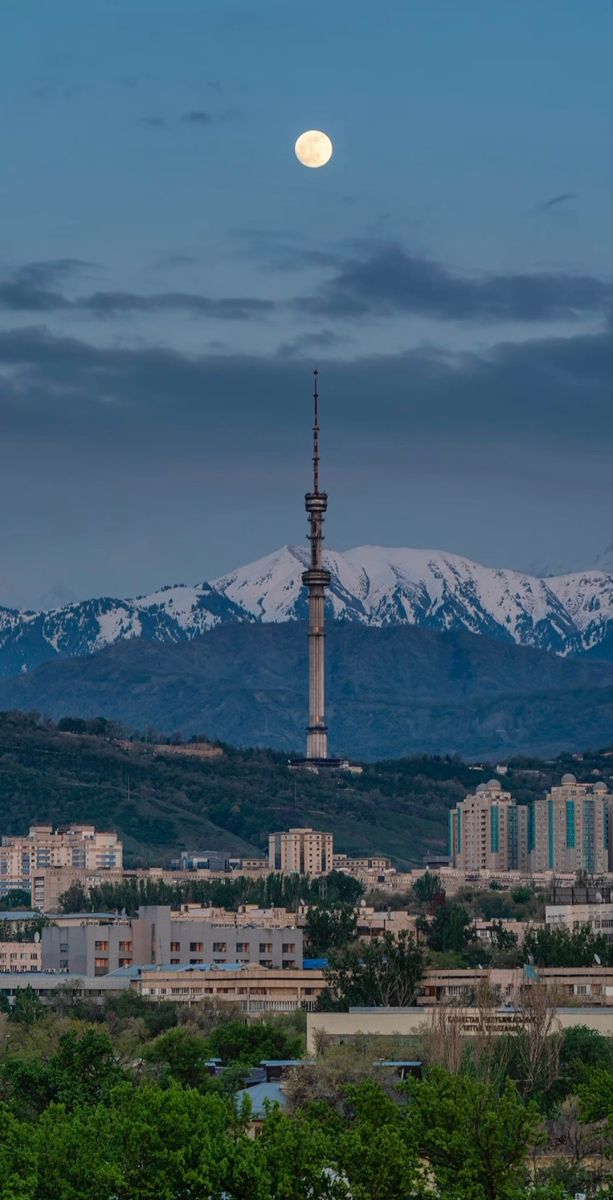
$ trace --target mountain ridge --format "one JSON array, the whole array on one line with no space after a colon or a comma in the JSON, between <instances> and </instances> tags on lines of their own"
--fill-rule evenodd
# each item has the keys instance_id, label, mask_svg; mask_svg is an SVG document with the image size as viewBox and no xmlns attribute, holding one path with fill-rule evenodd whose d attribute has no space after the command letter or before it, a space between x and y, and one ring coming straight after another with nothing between
<instances>
[{"instance_id":1,"label":"mountain ridge","mask_svg":"<svg viewBox=\"0 0 613 1200\"><path fill-rule=\"evenodd\" d=\"M339 621L378 627L408 625L445 631L464 630L491 638L546 650L564 658L583 655L613 657L613 574L597 570L544 578L509 569L485 567L463 556L440 551L364 546L343 552L326 550L324 558L332 577L327 604L328 615ZM99 597L41 612L0 608L0 678L10 677L58 656L72 657L93 653L116 642L136 638L166 644L189 640L222 624L280 622L305 619L307 600L300 576L308 561L307 546L287 546L209 582L193 585L168 585L134 599Z\"/></svg>"}]
</instances>

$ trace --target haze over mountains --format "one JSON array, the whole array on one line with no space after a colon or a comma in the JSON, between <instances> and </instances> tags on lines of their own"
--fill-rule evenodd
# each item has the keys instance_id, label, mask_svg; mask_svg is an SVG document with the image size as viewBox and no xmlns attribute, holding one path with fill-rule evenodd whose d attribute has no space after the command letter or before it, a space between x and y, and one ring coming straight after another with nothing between
<instances>
[{"instance_id":1,"label":"haze over mountains","mask_svg":"<svg viewBox=\"0 0 613 1200\"><path fill-rule=\"evenodd\" d=\"M403 624L441 631L465 631L508 642L539 648L564 657L588 654L600 658L613 658L613 573L597 570L543 578L512 570L485 567L461 556L444 552L364 546L342 553L331 550L324 555L332 577L327 608L335 620L379 628ZM0 677L10 677L56 657L90 655L116 642L136 638L166 644L190 640L221 624L285 622L306 617L306 596L300 579L307 562L307 546L288 546L207 584L167 586L138 599L95 598L39 613L0 608Z\"/></svg>"}]
</instances>

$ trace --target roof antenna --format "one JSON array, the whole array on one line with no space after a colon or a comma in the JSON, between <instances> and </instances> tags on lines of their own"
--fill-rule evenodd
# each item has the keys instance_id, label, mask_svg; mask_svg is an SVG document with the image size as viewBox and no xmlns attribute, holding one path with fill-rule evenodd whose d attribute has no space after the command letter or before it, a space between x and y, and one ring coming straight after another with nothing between
<instances>
[{"instance_id":1,"label":"roof antenna","mask_svg":"<svg viewBox=\"0 0 613 1200\"><path fill-rule=\"evenodd\" d=\"M314 404L314 420L313 433L314 437L313 462L313 490L314 494L318 494L319 490L319 432L318 409L319 398L318 387L318 369L313 370L314 390L313 394Z\"/></svg>"}]
</instances>

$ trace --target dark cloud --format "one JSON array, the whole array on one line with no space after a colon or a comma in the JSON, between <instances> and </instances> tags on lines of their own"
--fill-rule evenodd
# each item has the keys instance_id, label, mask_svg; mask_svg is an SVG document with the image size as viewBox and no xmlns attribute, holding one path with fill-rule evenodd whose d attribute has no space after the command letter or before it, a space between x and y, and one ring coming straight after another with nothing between
<instances>
[{"instance_id":1,"label":"dark cloud","mask_svg":"<svg viewBox=\"0 0 613 1200\"><path fill-rule=\"evenodd\" d=\"M342 335L331 329L324 329L317 331L306 332L297 336L282 344L277 351L277 358L292 357L299 357L317 350L328 350L336 346L353 341L349 336Z\"/></svg>"},{"instance_id":2,"label":"dark cloud","mask_svg":"<svg viewBox=\"0 0 613 1200\"><path fill-rule=\"evenodd\" d=\"M576 198L576 193L564 192L550 198L538 205L531 211L544 211L552 208Z\"/></svg>"},{"instance_id":3,"label":"dark cloud","mask_svg":"<svg viewBox=\"0 0 613 1200\"><path fill-rule=\"evenodd\" d=\"M247 297L211 298L194 293L166 292L144 295L115 291L99 291L92 294L70 299L48 285L89 265L78 260L62 259L48 262L27 264L11 273L4 282L0 281L0 308L16 312L53 312L59 310L82 312L98 317L112 318L128 314L157 313L168 311L183 311L216 319L241 320L264 318L276 307L273 301Z\"/></svg>"},{"instance_id":4,"label":"dark cloud","mask_svg":"<svg viewBox=\"0 0 613 1200\"><path fill-rule=\"evenodd\" d=\"M70 258L62 258L25 264L12 271L4 281L0 281L0 308L16 312L47 312L71 307L71 302L62 294L54 290L51 286L93 265L82 260Z\"/></svg>"},{"instance_id":5,"label":"dark cloud","mask_svg":"<svg viewBox=\"0 0 613 1200\"><path fill-rule=\"evenodd\" d=\"M387 316L399 313L411 313L443 319L488 321L495 322L514 320L546 320L576 317L587 313L605 312L610 296L610 288L602 281L592 276L551 273L516 274L504 273L459 274L432 260L411 254L399 245L390 244L379 247L368 255L346 259L333 278L322 285L315 294L295 301L295 306L303 312L348 317Z\"/></svg>"},{"instance_id":6,"label":"dark cloud","mask_svg":"<svg viewBox=\"0 0 613 1200\"><path fill-rule=\"evenodd\" d=\"M201 110L192 110L182 115L181 120L189 124L196 125L209 125L212 121L212 115L208 112Z\"/></svg>"},{"instance_id":7,"label":"dark cloud","mask_svg":"<svg viewBox=\"0 0 613 1200\"><path fill-rule=\"evenodd\" d=\"M153 128L163 128L166 124L165 118L159 115L149 115L141 118L141 123Z\"/></svg>"},{"instance_id":8,"label":"dark cloud","mask_svg":"<svg viewBox=\"0 0 613 1200\"><path fill-rule=\"evenodd\" d=\"M422 348L395 355L371 355L352 361L328 360L322 373L322 389L326 394L326 426L369 439L375 429L394 446L427 436L438 442L449 441L461 456L462 448L475 443L483 449L514 443L521 437L525 455L536 454L550 462L555 444L579 456L586 445L604 447L610 422L611 354L607 333L499 344L486 353L451 354L439 348ZM261 425L261 405L265 403L267 436L274 436L287 447L305 414L287 399L307 393L312 356L236 356L229 352L192 357L167 349L98 347L74 338L56 338L44 329L34 327L0 333L0 362L11 368L0 381L0 421L5 431L16 425L35 439L45 430L70 436L79 430L91 437L101 425L115 443L121 427L133 426L153 438L167 436L167 422L189 440L196 429L239 453L250 448L254 428ZM211 411L218 415L211 426Z\"/></svg>"}]
</instances>

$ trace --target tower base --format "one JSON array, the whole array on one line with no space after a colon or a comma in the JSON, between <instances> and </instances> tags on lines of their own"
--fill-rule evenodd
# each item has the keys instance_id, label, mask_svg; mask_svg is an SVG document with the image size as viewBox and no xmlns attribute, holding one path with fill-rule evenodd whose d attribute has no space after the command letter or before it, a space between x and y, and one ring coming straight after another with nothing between
<instances>
[{"instance_id":1,"label":"tower base","mask_svg":"<svg viewBox=\"0 0 613 1200\"><path fill-rule=\"evenodd\" d=\"M361 774L363 770L362 765L351 763L348 759L336 758L327 758L323 759L311 758L290 759L288 765L291 770L305 770L310 771L315 774L326 773L333 771L342 771L354 774Z\"/></svg>"}]
</instances>

